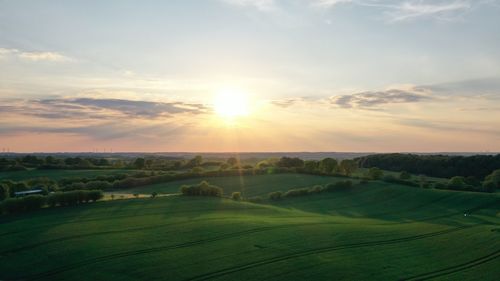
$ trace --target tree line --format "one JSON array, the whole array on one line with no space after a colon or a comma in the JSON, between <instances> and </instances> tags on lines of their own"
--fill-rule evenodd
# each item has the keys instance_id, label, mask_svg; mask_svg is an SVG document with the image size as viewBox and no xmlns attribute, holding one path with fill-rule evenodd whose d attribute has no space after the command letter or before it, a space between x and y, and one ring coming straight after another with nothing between
<instances>
[{"instance_id":1,"label":"tree line","mask_svg":"<svg viewBox=\"0 0 500 281\"><path fill-rule=\"evenodd\" d=\"M425 155L409 154L394 153L390 154L377 154L360 157L355 159L359 164L360 167L365 168L377 167L384 170L397 171L407 171L414 174L422 174L434 177L450 178L455 176L472 177L482 180L495 170L500 169L500 154L494 155L455 156L443 155Z\"/></svg>"},{"instance_id":2,"label":"tree line","mask_svg":"<svg viewBox=\"0 0 500 281\"><path fill-rule=\"evenodd\" d=\"M29 195L24 197L14 198L9 198L0 202L0 213L6 214L10 214L37 210L46 207L68 206L72 206L85 203L94 202L102 198L104 193L100 190L73 190L75 191L61 192L56 192L45 195Z\"/></svg>"}]
</instances>

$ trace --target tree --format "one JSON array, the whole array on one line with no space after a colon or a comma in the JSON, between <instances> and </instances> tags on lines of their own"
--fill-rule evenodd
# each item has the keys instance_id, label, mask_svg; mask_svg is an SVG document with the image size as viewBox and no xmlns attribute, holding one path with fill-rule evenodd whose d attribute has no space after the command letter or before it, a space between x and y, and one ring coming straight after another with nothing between
<instances>
[{"instance_id":1,"label":"tree","mask_svg":"<svg viewBox=\"0 0 500 281\"><path fill-rule=\"evenodd\" d=\"M376 167L371 167L368 172L368 176L370 179L377 180L383 177L383 171L380 169Z\"/></svg>"},{"instance_id":2,"label":"tree","mask_svg":"<svg viewBox=\"0 0 500 281\"><path fill-rule=\"evenodd\" d=\"M186 168L191 168L196 167L201 165L203 161L203 159L201 155L198 155L188 161L185 165Z\"/></svg>"},{"instance_id":3,"label":"tree","mask_svg":"<svg viewBox=\"0 0 500 281\"><path fill-rule=\"evenodd\" d=\"M223 192L222 188L212 185L205 181L203 181L198 184L189 186L190 185L183 185L180 190L180 191L183 195L192 196L211 196L218 197L222 196Z\"/></svg>"},{"instance_id":4,"label":"tree","mask_svg":"<svg viewBox=\"0 0 500 281\"><path fill-rule=\"evenodd\" d=\"M344 175L349 176L354 172L356 171L358 167L357 162L351 159L345 159L341 161L340 166L340 170Z\"/></svg>"},{"instance_id":5,"label":"tree","mask_svg":"<svg viewBox=\"0 0 500 281\"><path fill-rule=\"evenodd\" d=\"M304 170L307 172L313 172L317 171L319 166L319 162L314 160L308 160L304 162Z\"/></svg>"},{"instance_id":6,"label":"tree","mask_svg":"<svg viewBox=\"0 0 500 281\"><path fill-rule=\"evenodd\" d=\"M152 192L151 194L151 198L156 198L158 194L157 192Z\"/></svg>"},{"instance_id":7,"label":"tree","mask_svg":"<svg viewBox=\"0 0 500 281\"><path fill-rule=\"evenodd\" d=\"M6 184L4 184L0 183L0 201L8 198L9 196L9 186Z\"/></svg>"},{"instance_id":8,"label":"tree","mask_svg":"<svg viewBox=\"0 0 500 281\"><path fill-rule=\"evenodd\" d=\"M273 192L269 193L269 199L274 200L278 200L282 198L282 192L280 191L275 191L277 192Z\"/></svg>"},{"instance_id":9,"label":"tree","mask_svg":"<svg viewBox=\"0 0 500 281\"><path fill-rule=\"evenodd\" d=\"M448 182L448 187L452 188L453 189L461 190L465 188L466 187L465 178L461 176L453 176Z\"/></svg>"},{"instance_id":10,"label":"tree","mask_svg":"<svg viewBox=\"0 0 500 281\"><path fill-rule=\"evenodd\" d=\"M145 166L145 159L143 158L139 158L135 159L135 160L133 164L135 168L136 167L138 169L143 169Z\"/></svg>"},{"instance_id":11,"label":"tree","mask_svg":"<svg viewBox=\"0 0 500 281\"><path fill-rule=\"evenodd\" d=\"M304 166L304 162L302 159L295 157L292 158L288 157L281 157L277 164L278 167L297 168L303 167Z\"/></svg>"},{"instance_id":12,"label":"tree","mask_svg":"<svg viewBox=\"0 0 500 281\"><path fill-rule=\"evenodd\" d=\"M237 165L238 161L235 157L231 157L226 160L228 161L226 161L229 166L233 166Z\"/></svg>"},{"instance_id":13,"label":"tree","mask_svg":"<svg viewBox=\"0 0 500 281\"><path fill-rule=\"evenodd\" d=\"M319 163L319 170L324 173L329 173L327 174L334 172L338 165L338 163L336 159L330 158L323 158Z\"/></svg>"},{"instance_id":14,"label":"tree","mask_svg":"<svg viewBox=\"0 0 500 281\"><path fill-rule=\"evenodd\" d=\"M429 186L429 182L428 184L427 177L424 175L419 175L419 184L420 188L428 188Z\"/></svg>"},{"instance_id":15,"label":"tree","mask_svg":"<svg viewBox=\"0 0 500 281\"><path fill-rule=\"evenodd\" d=\"M405 171L402 171L399 176L399 178L403 180L407 180L411 179L411 174Z\"/></svg>"},{"instance_id":16,"label":"tree","mask_svg":"<svg viewBox=\"0 0 500 281\"><path fill-rule=\"evenodd\" d=\"M236 201L241 201L242 198L241 193L242 192L233 192L231 196L232 199Z\"/></svg>"},{"instance_id":17,"label":"tree","mask_svg":"<svg viewBox=\"0 0 500 281\"><path fill-rule=\"evenodd\" d=\"M499 189L500 187L500 169L497 169L487 176L485 178L483 185L487 185L494 188Z\"/></svg>"}]
</instances>

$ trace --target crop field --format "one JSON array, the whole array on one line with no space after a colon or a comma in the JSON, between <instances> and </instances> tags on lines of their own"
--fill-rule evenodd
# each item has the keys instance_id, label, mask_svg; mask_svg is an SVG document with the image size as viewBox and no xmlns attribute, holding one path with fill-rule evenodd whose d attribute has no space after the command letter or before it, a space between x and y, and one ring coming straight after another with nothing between
<instances>
[{"instance_id":1,"label":"crop field","mask_svg":"<svg viewBox=\"0 0 500 281\"><path fill-rule=\"evenodd\" d=\"M316 185L323 185L328 183L332 183L337 181L346 180L346 178L342 178L329 176L321 176L301 174L291 174L276 174L249 176L211 177L182 180L156 184L115 191L119 193L132 193L149 194L153 192L164 193L178 193L181 186L197 184L201 181L205 180L211 184L221 187L226 195L231 195L232 192L240 192L245 196L265 196L272 191L286 191L293 188L310 187Z\"/></svg>"},{"instance_id":2,"label":"crop field","mask_svg":"<svg viewBox=\"0 0 500 281\"><path fill-rule=\"evenodd\" d=\"M47 209L38 212L0 218L0 280L278 280L498 280L500 270L500 195L420 189L383 183L373 182L365 185L356 185L353 190L324 193L257 204L220 198L198 198L179 196L108 201L74 207ZM269 182L269 191L280 189L290 185L276 186L275 182ZM318 177L317 181L303 184L308 186L321 182Z\"/></svg>"}]
</instances>

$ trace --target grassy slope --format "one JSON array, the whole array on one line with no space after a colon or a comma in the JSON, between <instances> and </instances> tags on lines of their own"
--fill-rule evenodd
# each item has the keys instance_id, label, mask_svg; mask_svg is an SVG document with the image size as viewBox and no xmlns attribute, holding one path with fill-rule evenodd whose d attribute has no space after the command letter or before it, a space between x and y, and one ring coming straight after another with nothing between
<instances>
[{"instance_id":1,"label":"grassy slope","mask_svg":"<svg viewBox=\"0 0 500 281\"><path fill-rule=\"evenodd\" d=\"M408 187L372 183L348 192L316 195L282 201L274 205L262 205L233 201L225 199L172 197L101 202L91 205L65 209L55 209L3 219L0 224L0 279L35 277L42 279L91 280L328 280L393 280L415 276L471 280L493 280L500 275L500 199L499 195L413 189ZM472 216L464 217L463 212L469 212Z\"/></svg>"},{"instance_id":2,"label":"grassy slope","mask_svg":"<svg viewBox=\"0 0 500 281\"><path fill-rule=\"evenodd\" d=\"M63 178L80 177L93 177L101 175L109 175L125 173L134 172L134 170L118 169L103 169L101 170L38 170L18 171L0 172L0 180L4 179L8 179L18 181L35 178L46 177L54 180L58 180Z\"/></svg>"},{"instance_id":3,"label":"grassy slope","mask_svg":"<svg viewBox=\"0 0 500 281\"><path fill-rule=\"evenodd\" d=\"M339 178L328 176L320 176L300 174L272 174L270 175L244 176L201 178L176 181L145 186L129 189L115 191L118 193L150 193L154 191L161 193L178 193L181 186L186 185L198 184L200 181L205 180L212 184L216 185L223 188L225 194L229 195L233 192L237 191L242 192L243 195L248 197L253 196L265 196L271 191L278 191L276 190L286 191L293 188L308 187L320 184L320 185L347 179L348 178Z\"/></svg>"}]
</instances>

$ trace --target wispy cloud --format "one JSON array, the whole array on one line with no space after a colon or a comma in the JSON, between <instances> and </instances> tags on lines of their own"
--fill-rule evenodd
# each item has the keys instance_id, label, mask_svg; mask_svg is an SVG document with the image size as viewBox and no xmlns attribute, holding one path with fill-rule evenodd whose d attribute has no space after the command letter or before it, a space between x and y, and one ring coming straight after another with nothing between
<instances>
[{"instance_id":1,"label":"wispy cloud","mask_svg":"<svg viewBox=\"0 0 500 281\"><path fill-rule=\"evenodd\" d=\"M340 4L348 4L360 7L371 8L376 9L382 13L388 22L399 22L430 18L442 20L455 20L475 6L487 4L498 5L497 1L491 1L487 0L483 1L461 0L406 0L402 1L398 0L300 0L294 3L305 6L323 10L334 8ZM269 0L219 0L226 3L243 7L253 7L262 11L283 10L286 5L277 1Z\"/></svg>"},{"instance_id":2,"label":"wispy cloud","mask_svg":"<svg viewBox=\"0 0 500 281\"><path fill-rule=\"evenodd\" d=\"M326 8L330 8L342 3L350 3L354 1L352 0L314 0L316 1L312 1L312 6Z\"/></svg>"},{"instance_id":3,"label":"wispy cloud","mask_svg":"<svg viewBox=\"0 0 500 281\"><path fill-rule=\"evenodd\" d=\"M449 1L414 1L406 1L393 6L389 6L389 8L386 12L392 22L405 21L420 18L431 17L441 19L452 19L471 8L473 4L469 1L461 0Z\"/></svg>"},{"instance_id":4,"label":"wispy cloud","mask_svg":"<svg viewBox=\"0 0 500 281\"><path fill-rule=\"evenodd\" d=\"M423 92L422 89L403 90L399 89L390 89L385 91L369 91L357 93L349 95L344 95L334 96L330 98L330 103L342 108L373 108L377 106L399 103L412 103L424 101L431 98Z\"/></svg>"},{"instance_id":5,"label":"wispy cloud","mask_svg":"<svg viewBox=\"0 0 500 281\"><path fill-rule=\"evenodd\" d=\"M74 61L74 59L63 55L57 52L37 51L22 51L17 49L7 48L0 48L0 58L4 58L11 57L18 58L27 61L38 62L38 61L61 62L70 62Z\"/></svg>"},{"instance_id":6,"label":"wispy cloud","mask_svg":"<svg viewBox=\"0 0 500 281\"><path fill-rule=\"evenodd\" d=\"M47 119L96 120L119 119L150 119L167 118L172 117L177 114L201 114L209 112L208 108L201 104L194 104L179 102L164 102L142 101L118 99L104 99L84 98L68 99L61 98L57 99L27 100L4 101L0 107L0 111L4 116L8 114L13 115L27 115Z\"/></svg>"},{"instance_id":7,"label":"wispy cloud","mask_svg":"<svg viewBox=\"0 0 500 281\"><path fill-rule=\"evenodd\" d=\"M219 0L221 1L231 5L239 6L244 7L252 7L262 11L268 11L275 10L277 6L276 2L273 0Z\"/></svg>"},{"instance_id":8,"label":"wispy cloud","mask_svg":"<svg viewBox=\"0 0 500 281\"><path fill-rule=\"evenodd\" d=\"M440 131L446 131L467 133L471 133L484 134L500 137L500 130L496 128L487 127L476 124L469 124L446 122L442 122L430 120L418 119L411 119L408 118L404 119L399 119L398 122L403 125L413 127L426 129Z\"/></svg>"}]
</instances>

